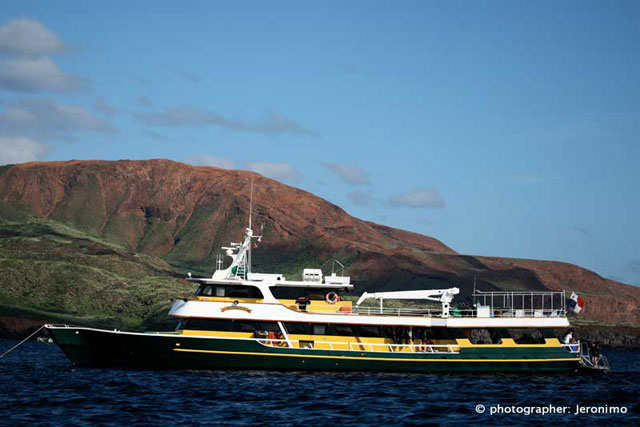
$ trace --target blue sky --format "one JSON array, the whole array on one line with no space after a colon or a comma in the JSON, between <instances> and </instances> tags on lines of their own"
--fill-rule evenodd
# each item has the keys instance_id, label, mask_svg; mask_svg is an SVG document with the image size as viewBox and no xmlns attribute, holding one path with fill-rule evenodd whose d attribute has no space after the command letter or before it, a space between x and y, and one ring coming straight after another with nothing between
<instances>
[{"instance_id":1,"label":"blue sky","mask_svg":"<svg viewBox=\"0 0 640 427\"><path fill-rule=\"evenodd\" d=\"M640 151L640 5L637 1L333 2L124 2L26 1L4 2L0 12L0 164L34 160L167 158L185 162L255 170L325 198L357 217L434 236L461 253L559 260L578 264L611 278L640 286L639 163Z\"/></svg>"}]
</instances>

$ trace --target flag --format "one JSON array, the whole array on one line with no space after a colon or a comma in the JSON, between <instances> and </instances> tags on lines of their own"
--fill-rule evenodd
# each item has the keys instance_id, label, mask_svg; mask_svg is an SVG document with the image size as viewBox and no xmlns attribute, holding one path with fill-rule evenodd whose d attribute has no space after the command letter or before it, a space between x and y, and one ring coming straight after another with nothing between
<instances>
[{"instance_id":1,"label":"flag","mask_svg":"<svg viewBox=\"0 0 640 427\"><path fill-rule=\"evenodd\" d=\"M570 297L570 298L567 302L568 308L577 314L581 311L584 305L584 300L580 297L574 292L573 291Z\"/></svg>"}]
</instances>

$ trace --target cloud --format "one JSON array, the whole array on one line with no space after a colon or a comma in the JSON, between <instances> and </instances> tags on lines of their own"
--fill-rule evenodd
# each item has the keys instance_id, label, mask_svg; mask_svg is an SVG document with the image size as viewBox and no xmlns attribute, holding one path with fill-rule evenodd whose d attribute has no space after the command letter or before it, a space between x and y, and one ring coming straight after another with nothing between
<instances>
[{"instance_id":1,"label":"cloud","mask_svg":"<svg viewBox=\"0 0 640 427\"><path fill-rule=\"evenodd\" d=\"M586 237L591 237L591 232L585 228L576 226L575 226L571 228L573 229L573 230L581 234Z\"/></svg>"},{"instance_id":2,"label":"cloud","mask_svg":"<svg viewBox=\"0 0 640 427\"><path fill-rule=\"evenodd\" d=\"M260 124L254 127L254 131L265 133L295 133L313 135L317 135L317 132L310 130L290 119L289 119L278 113L269 113L264 121Z\"/></svg>"},{"instance_id":3,"label":"cloud","mask_svg":"<svg viewBox=\"0 0 640 427\"><path fill-rule=\"evenodd\" d=\"M6 137L0 136L0 164L13 164L34 161L40 158L47 150L42 144L30 139L22 137Z\"/></svg>"},{"instance_id":4,"label":"cloud","mask_svg":"<svg viewBox=\"0 0 640 427\"><path fill-rule=\"evenodd\" d=\"M347 183L354 185L369 184L369 177L367 173L363 168L356 166L351 166L343 164L335 163L330 164L328 163L322 163L323 166L331 171L340 177L340 179Z\"/></svg>"},{"instance_id":5,"label":"cloud","mask_svg":"<svg viewBox=\"0 0 640 427\"><path fill-rule=\"evenodd\" d=\"M559 179L557 176L541 173L519 173L505 176L500 179L514 185L525 186L532 186L558 180Z\"/></svg>"},{"instance_id":6,"label":"cloud","mask_svg":"<svg viewBox=\"0 0 640 427\"><path fill-rule=\"evenodd\" d=\"M632 273L639 274L640 274L640 259L631 259L626 261L626 270Z\"/></svg>"},{"instance_id":7,"label":"cloud","mask_svg":"<svg viewBox=\"0 0 640 427\"><path fill-rule=\"evenodd\" d=\"M42 91L57 92L71 91L81 89L87 86L87 80L76 75L65 73L47 57L42 57L38 58L18 58L8 59L2 62L0 66L0 86L8 90L18 92L38 92Z\"/></svg>"},{"instance_id":8,"label":"cloud","mask_svg":"<svg viewBox=\"0 0 640 427\"><path fill-rule=\"evenodd\" d=\"M116 112L115 108L108 104L106 100L102 97L97 97L94 104L94 108L99 111L110 117L114 115Z\"/></svg>"},{"instance_id":9,"label":"cloud","mask_svg":"<svg viewBox=\"0 0 640 427\"><path fill-rule=\"evenodd\" d=\"M0 53L22 56L33 56L49 54L65 50L65 44L53 33L38 21L29 19L25 17L20 18L14 19L4 25L0 26Z\"/></svg>"},{"instance_id":10,"label":"cloud","mask_svg":"<svg viewBox=\"0 0 640 427\"><path fill-rule=\"evenodd\" d=\"M293 166L285 163L250 162L246 164L246 168L276 180L284 180L296 183L301 181L303 177L301 173Z\"/></svg>"},{"instance_id":11,"label":"cloud","mask_svg":"<svg viewBox=\"0 0 640 427\"><path fill-rule=\"evenodd\" d=\"M441 195L435 189L417 189L412 191L392 196L389 199L389 205L396 207L425 208L437 208L444 207L445 203Z\"/></svg>"},{"instance_id":12,"label":"cloud","mask_svg":"<svg viewBox=\"0 0 640 427\"><path fill-rule=\"evenodd\" d=\"M234 162L230 159L222 158L210 155L194 155L188 158L187 162L193 165L198 166L211 166L226 169L234 169Z\"/></svg>"},{"instance_id":13,"label":"cloud","mask_svg":"<svg viewBox=\"0 0 640 427\"><path fill-rule=\"evenodd\" d=\"M139 95L138 101L141 105L148 106L152 106L153 104L153 103L150 99L143 95L141 95L140 97Z\"/></svg>"},{"instance_id":14,"label":"cloud","mask_svg":"<svg viewBox=\"0 0 640 427\"><path fill-rule=\"evenodd\" d=\"M173 65L169 67L173 72L176 75L184 80L188 81L192 83L199 84L202 80L197 76L188 71L185 70L174 65Z\"/></svg>"},{"instance_id":15,"label":"cloud","mask_svg":"<svg viewBox=\"0 0 640 427\"><path fill-rule=\"evenodd\" d=\"M162 134L151 130L147 130L146 133L151 137L159 141L168 141L169 139L168 137Z\"/></svg>"},{"instance_id":16,"label":"cloud","mask_svg":"<svg viewBox=\"0 0 640 427\"><path fill-rule=\"evenodd\" d=\"M71 132L82 130L97 132L108 132L113 130L110 124L94 116L80 107L57 104L48 100L36 98L27 98L8 102L4 110L0 112L0 133L5 135L24 136L36 139L47 139L65 137Z\"/></svg>"},{"instance_id":17,"label":"cloud","mask_svg":"<svg viewBox=\"0 0 640 427\"><path fill-rule=\"evenodd\" d=\"M360 206L364 206L369 205L370 201L371 203L372 198L369 194L361 191L352 191L347 194L347 196L351 202L355 205Z\"/></svg>"},{"instance_id":18,"label":"cloud","mask_svg":"<svg viewBox=\"0 0 640 427\"><path fill-rule=\"evenodd\" d=\"M222 127L230 130L252 132L269 134L278 133L289 133L312 134L315 133L307 129L295 122L279 114L269 114L266 119L262 123L254 124L245 123L239 120L234 120L226 118L218 113L205 111L192 107L168 108L162 111L133 113L133 117L141 123L150 126L175 127L193 127L216 126Z\"/></svg>"}]
</instances>

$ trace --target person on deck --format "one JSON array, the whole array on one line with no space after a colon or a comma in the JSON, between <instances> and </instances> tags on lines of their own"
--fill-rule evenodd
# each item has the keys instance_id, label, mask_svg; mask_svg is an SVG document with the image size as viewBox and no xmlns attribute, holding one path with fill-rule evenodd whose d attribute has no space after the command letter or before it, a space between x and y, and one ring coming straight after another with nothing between
<instances>
[{"instance_id":1,"label":"person on deck","mask_svg":"<svg viewBox=\"0 0 640 427\"><path fill-rule=\"evenodd\" d=\"M573 337L573 331L572 329L568 329L570 330L564 335L563 339L563 343L566 344L571 344L575 342L574 338Z\"/></svg>"}]
</instances>

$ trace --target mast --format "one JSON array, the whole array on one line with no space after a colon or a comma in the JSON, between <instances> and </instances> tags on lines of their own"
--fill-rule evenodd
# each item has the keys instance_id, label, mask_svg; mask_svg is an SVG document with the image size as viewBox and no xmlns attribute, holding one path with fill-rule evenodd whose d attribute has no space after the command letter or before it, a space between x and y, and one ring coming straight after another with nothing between
<instances>
[{"instance_id":1,"label":"mast","mask_svg":"<svg viewBox=\"0 0 640 427\"><path fill-rule=\"evenodd\" d=\"M250 204L249 223L249 229L253 228L252 227L252 206L253 190L254 176L253 173L251 178L250 195Z\"/></svg>"},{"instance_id":2,"label":"mast","mask_svg":"<svg viewBox=\"0 0 640 427\"><path fill-rule=\"evenodd\" d=\"M232 258L231 266L224 270L219 269L214 272L213 279L219 278L222 279L235 279L248 280L251 272L251 259L252 239L258 239L260 242L262 236L254 236L252 228L252 213L253 191L254 175L252 175L250 194L250 202L249 221L248 226L245 230L245 234L242 242L233 242L227 247L223 246L222 249L225 250L226 255Z\"/></svg>"},{"instance_id":3,"label":"mast","mask_svg":"<svg viewBox=\"0 0 640 427\"><path fill-rule=\"evenodd\" d=\"M250 203L249 222L248 231L252 231L252 204L253 192L254 176L256 176L252 173L251 179L250 194ZM251 253L252 245L250 241L248 251L247 273L246 278L248 278L248 276L251 272Z\"/></svg>"}]
</instances>

